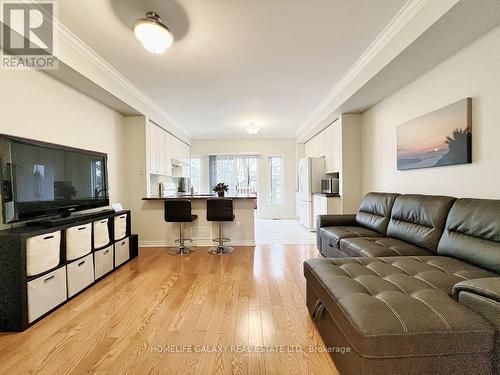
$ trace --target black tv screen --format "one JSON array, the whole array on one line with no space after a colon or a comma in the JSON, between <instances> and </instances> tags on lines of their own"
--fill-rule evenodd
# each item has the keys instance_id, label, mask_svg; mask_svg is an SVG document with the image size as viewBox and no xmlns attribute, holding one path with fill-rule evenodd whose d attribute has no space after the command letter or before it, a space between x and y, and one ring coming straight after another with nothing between
<instances>
[{"instance_id":1,"label":"black tv screen","mask_svg":"<svg viewBox=\"0 0 500 375\"><path fill-rule=\"evenodd\" d=\"M107 154L83 150L15 137L2 135L0 141L3 222L10 223L29 220L52 215L67 215L73 211L77 211L109 205L107 174Z\"/></svg>"}]
</instances>

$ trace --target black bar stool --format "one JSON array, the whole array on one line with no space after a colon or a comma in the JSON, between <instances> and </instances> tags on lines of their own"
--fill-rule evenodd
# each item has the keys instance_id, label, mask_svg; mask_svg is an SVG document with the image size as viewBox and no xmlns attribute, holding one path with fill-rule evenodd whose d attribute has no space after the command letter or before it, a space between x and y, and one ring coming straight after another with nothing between
<instances>
[{"instance_id":1,"label":"black bar stool","mask_svg":"<svg viewBox=\"0 0 500 375\"><path fill-rule=\"evenodd\" d=\"M209 249L210 254L218 255L227 254L233 252L235 248L228 246L224 246L224 242L228 242L231 240L223 237L223 222L232 221L235 219L233 208L233 200L228 198L209 198L207 201L207 221L215 221L219 222L219 237L213 240L218 243L218 245Z\"/></svg>"},{"instance_id":2,"label":"black bar stool","mask_svg":"<svg viewBox=\"0 0 500 375\"><path fill-rule=\"evenodd\" d=\"M193 247L184 246L185 241L193 241L190 239L184 239L184 223L192 222L197 219L197 215L191 215L191 201L186 199L167 199L164 203L164 217L166 222L176 222L180 223L180 232L179 239L175 241L178 242L180 246L169 249L169 254L176 255L181 254L179 255L189 254L196 249Z\"/></svg>"}]
</instances>

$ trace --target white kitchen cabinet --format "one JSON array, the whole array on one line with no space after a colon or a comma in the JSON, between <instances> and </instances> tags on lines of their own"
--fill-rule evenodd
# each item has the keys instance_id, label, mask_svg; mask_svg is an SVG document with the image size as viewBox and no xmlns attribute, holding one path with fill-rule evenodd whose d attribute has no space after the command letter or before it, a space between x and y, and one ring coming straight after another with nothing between
<instances>
[{"instance_id":1,"label":"white kitchen cabinet","mask_svg":"<svg viewBox=\"0 0 500 375\"><path fill-rule=\"evenodd\" d=\"M341 214L342 212L341 201L340 197L328 197L323 195L315 194L313 197L313 201L312 205L313 211L313 225L315 229L316 223L316 218L318 215L335 214Z\"/></svg>"},{"instance_id":2,"label":"white kitchen cabinet","mask_svg":"<svg viewBox=\"0 0 500 375\"><path fill-rule=\"evenodd\" d=\"M162 129L160 129L159 136L160 141L159 144L160 172L161 174L170 176L172 174L171 151L171 141L172 137L169 133Z\"/></svg>"},{"instance_id":3,"label":"white kitchen cabinet","mask_svg":"<svg viewBox=\"0 0 500 375\"><path fill-rule=\"evenodd\" d=\"M321 149L322 149L321 145L323 142L322 143L321 133L318 133L313 139L313 155L315 158L319 158L322 156L321 153Z\"/></svg>"},{"instance_id":4,"label":"white kitchen cabinet","mask_svg":"<svg viewBox=\"0 0 500 375\"><path fill-rule=\"evenodd\" d=\"M318 135L318 146L317 144L318 152L318 157L326 157L326 153L327 135L327 129L325 129L320 133Z\"/></svg>"},{"instance_id":5,"label":"white kitchen cabinet","mask_svg":"<svg viewBox=\"0 0 500 375\"><path fill-rule=\"evenodd\" d=\"M152 123L148 123L148 137L147 148L149 171L152 174L172 175L170 138L172 137L168 132Z\"/></svg>"},{"instance_id":6,"label":"white kitchen cabinet","mask_svg":"<svg viewBox=\"0 0 500 375\"><path fill-rule=\"evenodd\" d=\"M307 157L312 157L313 152L312 149L313 143L311 139L304 144L304 156Z\"/></svg>"},{"instance_id":7,"label":"white kitchen cabinet","mask_svg":"<svg viewBox=\"0 0 500 375\"><path fill-rule=\"evenodd\" d=\"M332 129L333 144L332 157L332 168L331 172L341 172L342 166L342 149L343 145L342 132L342 124L340 120L337 120L331 125Z\"/></svg>"},{"instance_id":8,"label":"white kitchen cabinet","mask_svg":"<svg viewBox=\"0 0 500 375\"><path fill-rule=\"evenodd\" d=\"M329 173L336 172L334 169L334 160L333 153L334 148L333 129L333 125L329 125L325 130L325 134L324 138L325 144L325 169L326 173Z\"/></svg>"},{"instance_id":9,"label":"white kitchen cabinet","mask_svg":"<svg viewBox=\"0 0 500 375\"><path fill-rule=\"evenodd\" d=\"M189 165L190 164L190 160L191 148L190 146L184 143L182 143L182 161Z\"/></svg>"},{"instance_id":10,"label":"white kitchen cabinet","mask_svg":"<svg viewBox=\"0 0 500 375\"><path fill-rule=\"evenodd\" d=\"M189 177L189 170L191 147L155 124L149 122L147 129L147 145L148 165L149 173L169 176L184 177ZM179 161L185 166L182 167L176 167L174 172L172 166L172 159Z\"/></svg>"},{"instance_id":11,"label":"white kitchen cabinet","mask_svg":"<svg viewBox=\"0 0 500 375\"><path fill-rule=\"evenodd\" d=\"M180 144L179 146L180 141L175 137L171 135L170 136L170 153L171 159L179 160L180 148Z\"/></svg>"},{"instance_id":12,"label":"white kitchen cabinet","mask_svg":"<svg viewBox=\"0 0 500 375\"><path fill-rule=\"evenodd\" d=\"M167 154L166 156L167 150L167 133L161 129L158 128L158 135L157 144L158 146L157 151L158 169L158 173L161 174L165 174L166 168Z\"/></svg>"},{"instance_id":13,"label":"white kitchen cabinet","mask_svg":"<svg viewBox=\"0 0 500 375\"><path fill-rule=\"evenodd\" d=\"M327 128L316 135L305 143L305 157L315 157L317 158L322 157L326 157L327 149L328 137Z\"/></svg>"}]
</instances>

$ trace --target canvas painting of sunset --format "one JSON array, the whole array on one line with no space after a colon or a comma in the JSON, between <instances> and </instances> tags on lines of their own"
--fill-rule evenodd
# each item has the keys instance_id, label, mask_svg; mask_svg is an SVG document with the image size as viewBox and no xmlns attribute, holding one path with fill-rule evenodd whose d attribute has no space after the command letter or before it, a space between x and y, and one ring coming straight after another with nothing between
<instances>
[{"instance_id":1,"label":"canvas painting of sunset","mask_svg":"<svg viewBox=\"0 0 500 375\"><path fill-rule=\"evenodd\" d=\"M397 170L405 170L470 163L472 163L471 143L472 139L471 97L460 101L401 125L397 129Z\"/></svg>"}]
</instances>

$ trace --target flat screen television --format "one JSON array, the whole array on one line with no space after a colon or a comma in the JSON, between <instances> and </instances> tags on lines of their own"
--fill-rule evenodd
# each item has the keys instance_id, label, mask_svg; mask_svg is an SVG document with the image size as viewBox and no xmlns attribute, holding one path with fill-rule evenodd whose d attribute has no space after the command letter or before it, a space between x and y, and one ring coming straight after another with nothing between
<instances>
[{"instance_id":1,"label":"flat screen television","mask_svg":"<svg viewBox=\"0 0 500 375\"><path fill-rule=\"evenodd\" d=\"M0 135L1 190L3 223L12 223L56 215L67 216L72 212L90 209L109 205L107 173L107 154L84 150L5 135Z\"/></svg>"}]
</instances>

